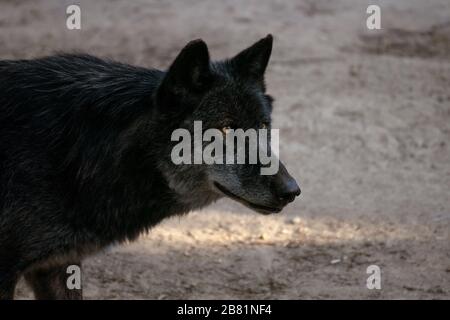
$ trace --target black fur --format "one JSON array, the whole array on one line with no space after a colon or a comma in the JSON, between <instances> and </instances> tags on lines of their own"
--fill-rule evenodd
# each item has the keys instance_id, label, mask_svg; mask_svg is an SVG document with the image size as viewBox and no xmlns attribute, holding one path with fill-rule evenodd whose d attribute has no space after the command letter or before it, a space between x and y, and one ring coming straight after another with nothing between
<instances>
[{"instance_id":1,"label":"black fur","mask_svg":"<svg viewBox=\"0 0 450 320\"><path fill-rule=\"evenodd\" d=\"M183 50L167 72L131 66L86 55L61 55L32 60L0 61L0 298L12 298L16 281L24 274L38 298L81 298L81 293L71 293L63 288L62 274L67 264L79 262L83 257L113 243L131 240L169 216L185 213L208 204L222 196L205 185L201 188L195 184L205 178L202 172L191 172L183 182L189 191L184 193L176 190L163 171L167 170L170 152L170 135L201 102L206 92L211 92L213 86L237 73L252 80L240 80L244 87L264 99L263 73L270 55L272 38L266 38L267 45L255 53L262 52L261 63L247 51L239 61L227 61L211 64L206 46L203 41L194 41ZM252 59L253 63L246 74L242 74L244 59ZM262 104L271 105L268 100Z\"/></svg>"}]
</instances>

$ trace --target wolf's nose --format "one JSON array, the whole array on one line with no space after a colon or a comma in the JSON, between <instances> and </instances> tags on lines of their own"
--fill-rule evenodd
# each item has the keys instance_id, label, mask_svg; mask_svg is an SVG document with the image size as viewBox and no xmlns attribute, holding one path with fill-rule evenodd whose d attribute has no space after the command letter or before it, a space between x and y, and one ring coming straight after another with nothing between
<instances>
[{"instance_id":1,"label":"wolf's nose","mask_svg":"<svg viewBox=\"0 0 450 320\"><path fill-rule=\"evenodd\" d=\"M283 189L281 190L280 191L278 195L279 199L288 203L292 202L295 198L301 194L301 191L299 187L294 179L290 179L290 181L285 184Z\"/></svg>"}]
</instances>

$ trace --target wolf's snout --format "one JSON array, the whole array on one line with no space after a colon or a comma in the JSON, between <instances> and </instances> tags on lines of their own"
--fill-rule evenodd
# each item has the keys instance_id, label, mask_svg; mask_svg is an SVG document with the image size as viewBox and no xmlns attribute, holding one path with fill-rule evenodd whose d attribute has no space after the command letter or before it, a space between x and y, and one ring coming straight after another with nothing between
<instances>
[{"instance_id":1,"label":"wolf's snout","mask_svg":"<svg viewBox=\"0 0 450 320\"><path fill-rule=\"evenodd\" d=\"M292 202L295 198L296 197L300 195L301 191L299 187L294 179L290 179L284 186L284 187L277 195L279 199L283 201L288 203Z\"/></svg>"},{"instance_id":2,"label":"wolf's snout","mask_svg":"<svg viewBox=\"0 0 450 320\"><path fill-rule=\"evenodd\" d=\"M275 178L273 186L274 190L274 193L281 203L282 202L286 204L292 202L295 198L301 194L301 191L296 181L287 171L284 165L280 164L279 173L273 178Z\"/></svg>"}]
</instances>

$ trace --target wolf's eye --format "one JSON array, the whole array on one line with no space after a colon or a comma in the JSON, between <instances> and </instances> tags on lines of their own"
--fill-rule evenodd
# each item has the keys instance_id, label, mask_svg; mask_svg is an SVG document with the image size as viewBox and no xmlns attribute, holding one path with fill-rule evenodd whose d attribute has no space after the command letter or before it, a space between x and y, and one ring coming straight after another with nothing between
<instances>
[{"instance_id":1,"label":"wolf's eye","mask_svg":"<svg viewBox=\"0 0 450 320\"><path fill-rule=\"evenodd\" d=\"M224 134L228 134L231 129L231 127L230 126L226 126L221 129L221 130Z\"/></svg>"}]
</instances>

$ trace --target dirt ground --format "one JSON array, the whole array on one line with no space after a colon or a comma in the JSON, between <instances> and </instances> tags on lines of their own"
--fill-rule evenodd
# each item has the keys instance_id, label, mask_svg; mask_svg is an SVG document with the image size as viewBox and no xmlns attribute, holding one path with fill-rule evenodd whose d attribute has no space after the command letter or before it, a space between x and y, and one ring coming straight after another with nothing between
<instances>
[{"instance_id":1,"label":"dirt ground","mask_svg":"<svg viewBox=\"0 0 450 320\"><path fill-rule=\"evenodd\" d=\"M165 68L185 43L198 37L208 42L213 59L232 55L270 32L275 36L274 50L267 76L268 90L276 99L274 110L274 127L280 128L281 157L290 171L301 183L303 195L280 215L261 216L229 200L222 200L206 210L167 221L136 242L112 248L87 260L83 279L86 299L225 299L308 299L315 298L402 299L407 298L450 299L450 2L446 0L401 0L393 1L329 0L171 1L144 0L52 1L24 1L0 0L0 58L29 58L50 54L56 51L82 51L139 65ZM73 3L81 4L82 30L66 30L66 6ZM381 30L369 31L366 27L366 8L369 3L381 5ZM366 267L377 264L381 269L382 290L366 289ZM17 298L33 298L29 290L22 281L17 290Z\"/></svg>"}]
</instances>

